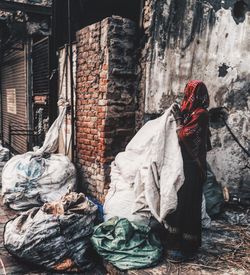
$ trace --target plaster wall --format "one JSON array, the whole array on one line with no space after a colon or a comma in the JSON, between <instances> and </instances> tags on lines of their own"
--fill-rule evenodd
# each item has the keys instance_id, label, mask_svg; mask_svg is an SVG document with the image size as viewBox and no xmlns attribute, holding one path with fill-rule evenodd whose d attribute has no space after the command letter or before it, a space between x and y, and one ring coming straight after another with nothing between
<instances>
[{"instance_id":1,"label":"plaster wall","mask_svg":"<svg viewBox=\"0 0 250 275\"><path fill-rule=\"evenodd\" d=\"M187 81L191 79L201 79L207 84L211 101L210 107L226 106L229 110L227 121L230 126L246 149L250 150L250 136L249 132L250 122L250 57L249 53L250 43L250 1L197 1L160 0L146 2L144 22L146 41L143 49L141 61L143 65L141 86L140 114L159 114L175 100L180 100ZM233 140L223 124L219 123L211 123L213 150L208 154L208 159L219 181L223 184L236 188L248 183L250 179L247 156Z\"/></svg>"}]
</instances>

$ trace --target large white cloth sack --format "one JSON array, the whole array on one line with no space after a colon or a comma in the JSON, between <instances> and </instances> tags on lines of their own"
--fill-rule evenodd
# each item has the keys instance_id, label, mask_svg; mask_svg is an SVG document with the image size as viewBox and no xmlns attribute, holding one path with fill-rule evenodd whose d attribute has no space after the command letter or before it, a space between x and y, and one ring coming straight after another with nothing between
<instances>
[{"instance_id":1,"label":"large white cloth sack","mask_svg":"<svg viewBox=\"0 0 250 275\"><path fill-rule=\"evenodd\" d=\"M104 209L105 218L106 220L112 217L117 216L121 218L126 218L131 221L148 221L152 215L160 222L164 222L165 216L175 210L177 206L177 192L182 185L184 181L183 161L176 131L176 123L169 107L162 116L154 120L147 122L137 133L127 146L125 152L119 153L112 164L111 171L111 181L110 188L105 200Z\"/></svg>"},{"instance_id":2,"label":"large white cloth sack","mask_svg":"<svg viewBox=\"0 0 250 275\"><path fill-rule=\"evenodd\" d=\"M66 112L66 105L64 104L61 108L59 115L48 131L43 146L35 152L28 152L24 154L15 156L7 162L3 169L2 176L2 194L4 203L14 210L25 210L35 206L39 206L46 202L57 200L69 191L74 191L76 188L76 170L74 166L68 158L61 154L52 154L57 150L59 131Z\"/></svg>"}]
</instances>

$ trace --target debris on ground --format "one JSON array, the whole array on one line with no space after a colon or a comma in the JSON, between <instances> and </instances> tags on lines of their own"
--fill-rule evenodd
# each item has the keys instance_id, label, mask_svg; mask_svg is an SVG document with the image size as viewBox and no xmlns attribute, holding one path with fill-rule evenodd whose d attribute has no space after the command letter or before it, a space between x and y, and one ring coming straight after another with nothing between
<instances>
[{"instance_id":1,"label":"debris on ground","mask_svg":"<svg viewBox=\"0 0 250 275\"><path fill-rule=\"evenodd\" d=\"M199 275L245 275L249 274L250 266L250 226L232 225L226 220L221 218L212 221L210 229L203 230L203 239L202 246L199 252L197 259L191 262L176 264L170 263L167 259L165 254L162 259L156 267L137 270L131 270L124 272L114 267L112 264L105 262L105 267L107 271L101 268L95 268L88 272L84 272L85 275L106 275L104 274L117 275L123 274L130 275L161 275L165 274L182 275L190 274ZM3 236L4 226L7 221L14 218L17 213L9 209L2 204L0 200L0 257L6 270L6 274L21 275L27 274L38 275L45 275L49 274L44 269L19 260L10 255L3 246ZM246 210L239 209L238 214L243 213L249 215L250 213ZM4 274L3 272L0 263L0 274ZM233 209L224 209L229 212Z\"/></svg>"},{"instance_id":2,"label":"debris on ground","mask_svg":"<svg viewBox=\"0 0 250 275\"><path fill-rule=\"evenodd\" d=\"M226 220L220 219L219 220L213 221L209 229L203 230L202 239L202 246L195 260L188 262L176 264L172 263L167 260L167 255L165 255L162 261L156 267L139 270L130 270L126 272L120 271L110 264L107 265L108 274L113 275L158 275L162 274L184 275L188 274L201 275L245 275L249 274L250 266L250 227L248 226L231 225Z\"/></svg>"}]
</instances>

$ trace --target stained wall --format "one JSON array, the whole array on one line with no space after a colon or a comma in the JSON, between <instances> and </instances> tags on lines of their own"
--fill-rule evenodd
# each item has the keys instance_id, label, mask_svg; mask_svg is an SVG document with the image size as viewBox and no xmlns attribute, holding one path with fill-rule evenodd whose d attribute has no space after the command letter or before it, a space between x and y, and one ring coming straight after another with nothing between
<instances>
[{"instance_id":1,"label":"stained wall","mask_svg":"<svg viewBox=\"0 0 250 275\"><path fill-rule=\"evenodd\" d=\"M211 1L147 0L144 9L144 27L145 33L140 64L141 72L140 92L139 99L140 104L137 114L137 129L141 126L145 117L149 115L159 114L175 100L181 97L185 85L189 79L199 79L205 82L209 91L211 102L210 108L224 106L228 108L227 122L246 149L250 149L250 64L250 1ZM250 179L247 156L234 141L224 125L220 123L211 123L213 150L208 154L208 159L218 179L223 185L227 185L233 188L249 183Z\"/></svg>"}]
</instances>

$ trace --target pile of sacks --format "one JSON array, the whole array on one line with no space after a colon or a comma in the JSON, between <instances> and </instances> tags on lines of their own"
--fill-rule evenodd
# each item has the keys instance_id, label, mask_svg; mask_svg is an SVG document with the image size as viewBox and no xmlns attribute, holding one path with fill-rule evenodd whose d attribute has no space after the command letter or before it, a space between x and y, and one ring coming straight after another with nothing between
<instances>
[{"instance_id":1,"label":"pile of sacks","mask_svg":"<svg viewBox=\"0 0 250 275\"><path fill-rule=\"evenodd\" d=\"M14 157L5 166L3 176L3 195L5 203L16 210L31 209L6 224L4 236L5 246L9 252L17 257L56 271L83 271L92 267L93 252L92 247L105 259L121 270L150 267L157 264L161 258L163 249L158 237L152 231L149 224L152 217L163 225L167 215L177 208L177 193L184 181L183 162L176 131L176 125L170 107L161 117L145 124L127 146L125 151L118 154L111 166L111 181L110 188L105 200L104 209L104 222L95 227L98 209L97 205L83 195L72 192L76 186L75 167L65 156L54 154L60 126L65 109L63 109L54 125L46 137L43 147L37 151ZM214 185L213 176L210 172L208 179L210 183L207 187L205 195L213 193L210 187ZM206 213L205 199L203 201L203 221L209 226L210 219ZM214 209L214 202L208 200L209 204L208 209Z\"/></svg>"},{"instance_id":2,"label":"pile of sacks","mask_svg":"<svg viewBox=\"0 0 250 275\"><path fill-rule=\"evenodd\" d=\"M176 132L176 124L170 107L160 118L150 121L144 125L127 146L125 151L118 154L111 166L111 181L110 188L105 200L104 209L104 216L105 222L95 228L92 238L92 242L96 250L103 258L122 270L137 268L144 268L155 265L158 263L162 255L163 248L158 238L152 231L149 225L152 216L160 223L164 223L166 215L174 210L177 205L177 192L184 182L183 162L180 148Z\"/></svg>"},{"instance_id":3,"label":"pile of sacks","mask_svg":"<svg viewBox=\"0 0 250 275\"><path fill-rule=\"evenodd\" d=\"M28 152L22 155L18 155L9 160L4 167L2 174L2 195L4 203L14 210L28 210L14 219L6 223L4 234L4 244L9 253L23 260L31 262L50 270L61 271L83 271L93 267L92 255L93 255L90 238L93 232L95 223L97 216L97 206L82 194L75 193L76 187L76 170L74 166L68 158L61 154L55 154L58 147L58 140L60 128L66 113L67 105L62 101L59 115L47 133L43 146L35 152Z\"/></svg>"},{"instance_id":4,"label":"pile of sacks","mask_svg":"<svg viewBox=\"0 0 250 275\"><path fill-rule=\"evenodd\" d=\"M92 239L95 248L103 258L122 270L133 268L141 268L154 265L160 260L162 253L162 249L161 244L157 238L150 229L152 219L166 226L165 219L167 215L175 210L177 206L177 193L184 182L183 160L176 131L176 123L171 113L171 106L162 116L145 124L130 142L127 146L125 151L118 154L111 166L111 179L110 188L105 199L104 208L104 216L105 222L97 227L94 232ZM202 207L202 225L207 228L211 225L211 220L206 211L206 207L212 215L218 213L223 202L222 193L209 166L207 182L204 186L204 191Z\"/></svg>"}]
</instances>

